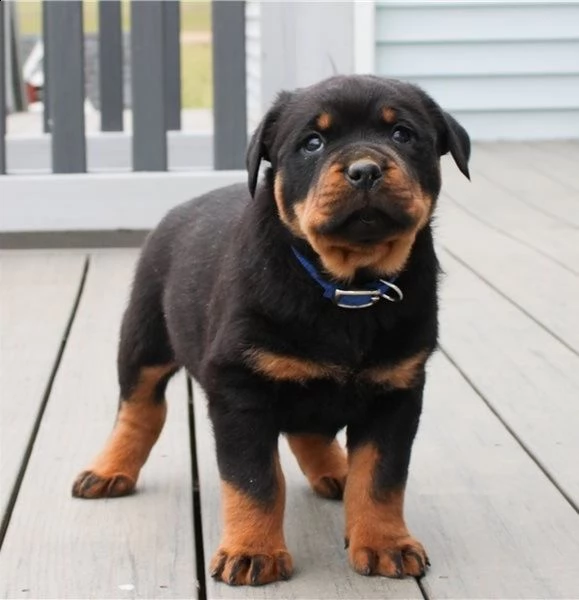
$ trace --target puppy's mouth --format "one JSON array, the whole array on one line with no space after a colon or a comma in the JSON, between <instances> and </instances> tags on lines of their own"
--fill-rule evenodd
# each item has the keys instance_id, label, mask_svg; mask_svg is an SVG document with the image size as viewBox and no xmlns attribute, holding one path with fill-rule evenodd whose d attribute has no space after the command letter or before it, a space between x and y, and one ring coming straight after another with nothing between
<instances>
[{"instance_id":1,"label":"puppy's mouth","mask_svg":"<svg viewBox=\"0 0 579 600\"><path fill-rule=\"evenodd\" d=\"M367 206L357 210L335 214L317 230L320 234L351 243L365 246L369 246L379 243L410 229L415 225L414 219L404 210L395 206L386 209L375 207Z\"/></svg>"}]
</instances>

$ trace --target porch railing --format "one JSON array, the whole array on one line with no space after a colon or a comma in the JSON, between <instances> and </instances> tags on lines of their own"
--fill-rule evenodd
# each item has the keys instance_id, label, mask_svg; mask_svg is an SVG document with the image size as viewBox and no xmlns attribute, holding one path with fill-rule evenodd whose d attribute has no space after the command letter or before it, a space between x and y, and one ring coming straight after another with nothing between
<instances>
[{"instance_id":1,"label":"porch railing","mask_svg":"<svg viewBox=\"0 0 579 600\"><path fill-rule=\"evenodd\" d=\"M131 159L133 171L166 171L168 164L167 132L181 129L180 32L179 0L131 1L131 18L132 144ZM81 0L58 2L43 0L44 82L45 130L50 134L52 173L83 173L87 171L87 138L85 128L84 38ZM245 2L238 0L217 0L212 3L213 82L213 170L243 169L247 137L245 30ZM123 55L120 0L99 0L99 52L101 131L106 132L123 131ZM0 43L0 174L6 173L6 69L3 43ZM4 31L6 15L5 2L0 2L0 31Z\"/></svg>"}]
</instances>

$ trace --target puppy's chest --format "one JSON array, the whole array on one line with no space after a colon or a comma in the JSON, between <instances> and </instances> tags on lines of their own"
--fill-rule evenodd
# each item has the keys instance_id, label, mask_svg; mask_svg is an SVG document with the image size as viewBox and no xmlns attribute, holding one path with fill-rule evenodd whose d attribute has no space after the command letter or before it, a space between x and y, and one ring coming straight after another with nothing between
<instances>
[{"instance_id":1,"label":"puppy's chest","mask_svg":"<svg viewBox=\"0 0 579 600\"><path fill-rule=\"evenodd\" d=\"M345 386L373 384L400 389L411 387L420 375L429 353L424 349L402 353L397 343L375 335L368 339L356 339L347 335L342 338L334 334L326 340L319 339L310 344L301 344L279 351L268 348L253 347L246 352L246 360L250 367L265 378L273 381L306 384L316 381L328 380Z\"/></svg>"}]
</instances>

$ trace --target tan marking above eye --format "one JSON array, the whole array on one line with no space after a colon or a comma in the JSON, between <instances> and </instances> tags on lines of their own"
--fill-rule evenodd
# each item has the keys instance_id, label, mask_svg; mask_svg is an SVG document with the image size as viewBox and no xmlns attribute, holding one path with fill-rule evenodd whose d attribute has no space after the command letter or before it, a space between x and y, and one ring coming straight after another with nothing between
<instances>
[{"instance_id":1,"label":"tan marking above eye","mask_svg":"<svg viewBox=\"0 0 579 600\"><path fill-rule=\"evenodd\" d=\"M428 351L422 350L415 355L401 361L394 365L386 366L378 366L367 369L361 373L361 377L377 384L390 386L397 389L409 389L416 381L423 368L428 356Z\"/></svg>"},{"instance_id":2,"label":"tan marking above eye","mask_svg":"<svg viewBox=\"0 0 579 600\"><path fill-rule=\"evenodd\" d=\"M245 356L253 369L271 379L279 381L291 381L303 383L309 380L320 379L333 379L342 380L346 374L346 370L342 367L325 363L318 363L307 359L274 353L269 351L258 349L251 349L245 352Z\"/></svg>"},{"instance_id":3,"label":"tan marking above eye","mask_svg":"<svg viewBox=\"0 0 579 600\"><path fill-rule=\"evenodd\" d=\"M384 107L382 110L382 117L384 121L388 124L392 124L396 123L397 118L397 114L395 110L393 108L389 107Z\"/></svg>"},{"instance_id":4,"label":"tan marking above eye","mask_svg":"<svg viewBox=\"0 0 579 600\"><path fill-rule=\"evenodd\" d=\"M318 117L316 121L316 124L319 129L323 131L329 129L332 123L332 119L330 114L326 112L322 112Z\"/></svg>"}]
</instances>

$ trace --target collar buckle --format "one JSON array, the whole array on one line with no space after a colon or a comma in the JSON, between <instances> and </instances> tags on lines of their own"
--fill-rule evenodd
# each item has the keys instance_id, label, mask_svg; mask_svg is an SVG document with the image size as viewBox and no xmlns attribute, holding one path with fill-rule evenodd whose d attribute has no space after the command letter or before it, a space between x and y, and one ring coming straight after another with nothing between
<instances>
[{"instance_id":1,"label":"collar buckle","mask_svg":"<svg viewBox=\"0 0 579 600\"><path fill-rule=\"evenodd\" d=\"M333 297L333 301L338 307L350 309L355 309L371 307L382 299L392 302L398 302L402 300L404 296L400 288L394 284L385 280L381 279L379 281L380 285L378 289L370 290L351 290L335 289ZM352 301L347 301L349 297Z\"/></svg>"},{"instance_id":2,"label":"collar buckle","mask_svg":"<svg viewBox=\"0 0 579 600\"><path fill-rule=\"evenodd\" d=\"M333 301L339 308L356 309L366 308L375 305L382 297L380 290L347 290L335 289ZM359 299L368 298L367 302L361 303L349 303L341 298L361 298Z\"/></svg>"}]
</instances>

